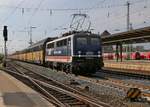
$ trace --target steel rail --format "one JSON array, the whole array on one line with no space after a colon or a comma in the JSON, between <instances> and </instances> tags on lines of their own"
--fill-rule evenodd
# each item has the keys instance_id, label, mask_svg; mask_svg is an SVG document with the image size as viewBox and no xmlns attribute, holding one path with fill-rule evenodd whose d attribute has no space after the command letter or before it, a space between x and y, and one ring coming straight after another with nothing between
<instances>
[{"instance_id":1,"label":"steel rail","mask_svg":"<svg viewBox=\"0 0 150 107\"><path fill-rule=\"evenodd\" d=\"M49 88L56 89L54 90L60 91L66 94L68 94L82 101L83 99L90 104L94 105L98 107L102 107L107 106L105 105L102 106L102 103L101 106L98 104L89 100L89 99L80 95L75 94L67 91L63 89L57 87L43 82L36 79L32 79L42 85L48 87Z\"/></svg>"},{"instance_id":2,"label":"steel rail","mask_svg":"<svg viewBox=\"0 0 150 107\"><path fill-rule=\"evenodd\" d=\"M132 70L135 71L135 72L130 72L130 70L126 69L120 70L121 69L111 68L103 68L103 70L99 72L110 74L117 75L126 76L130 77L139 78L150 80L150 75L148 75L144 73L136 73L136 71L137 70ZM129 72L128 72L128 71L129 71Z\"/></svg>"}]
</instances>

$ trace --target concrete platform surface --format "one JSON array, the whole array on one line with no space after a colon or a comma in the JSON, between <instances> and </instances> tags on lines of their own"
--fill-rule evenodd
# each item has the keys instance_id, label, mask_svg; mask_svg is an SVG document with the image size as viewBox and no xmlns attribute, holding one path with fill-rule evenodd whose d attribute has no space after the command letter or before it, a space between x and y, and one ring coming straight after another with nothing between
<instances>
[{"instance_id":1,"label":"concrete platform surface","mask_svg":"<svg viewBox=\"0 0 150 107\"><path fill-rule=\"evenodd\" d=\"M130 72L135 73L143 74L150 75L150 62L146 62L145 60L145 62L135 61L129 61L117 62L114 60L106 60L108 61L104 61L104 67L107 68L113 68L111 69L115 68L113 69L117 68L115 69L126 70L130 70Z\"/></svg>"},{"instance_id":2,"label":"concrete platform surface","mask_svg":"<svg viewBox=\"0 0 150 107\"><path fill-rule=\"evenodd\" d=\"M8 74L3 71L0 70L0 107L54 107L54 105L50 103L39 95L38 93L33 90L29 87L24 84Z\"/></svg>"}]
</instances>

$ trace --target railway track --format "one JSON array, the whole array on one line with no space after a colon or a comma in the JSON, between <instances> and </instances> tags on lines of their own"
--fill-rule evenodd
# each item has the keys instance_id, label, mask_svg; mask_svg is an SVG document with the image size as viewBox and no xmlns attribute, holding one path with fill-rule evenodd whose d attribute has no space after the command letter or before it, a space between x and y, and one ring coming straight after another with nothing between
<instances>
[{"instance_id":1,"label":"railway track","mask_svg":"<svg viewBox=\"0 0 150 107\"><path fill-rule=\"evenodd\" d=\"M10 62L12 63L8 63L9 67L12 71L8 70L6 71L11 74L20 80L29 85L34 89L38 91L40 93L48 100L58 106L63 107L109 107L111 106L107 104L99 101L99 100L93 98L89 96L85 95L82 93L63 84L59 83L56 81L52 80L49 78L40 74L36 73L35 72L28 69L20 65Z\"/></svg>"},{"instance_id":2,"label":"railway track","mask_svg":"<svg viewBox=\"0 0 150 107\"><path fill-rule=\"evenodd\" d=\"M141 90L142 92L142 96L145 97L150 98L150 86L147 86L142 84L131 82L124 81L119 79L117 79L106 77L107 80L104 81L104 80L92 78L83 76L80 76L75 79L81 79L85 81L93 82L93 83L101 85L112 88L120 90L126 92L131 88L137 88ZM134 76L136 77L134 78L140 78L138 77ZM121 75L123 75L122 73Z\"/></svg>"},{"instance_id":3,"label":"railway track","mask_svg":"<svg viewBox=\"0 0 150 107\"><path fill-rule=\"evenodd\" d=\"M128 86L130 88L136 88L140 89L143 93L141 94L145 97L146 97L150 98L150 87L149 85L145 85L141 83L137 83L130 81L125 81L120 79L116 79L115 77L120 76L126 76L128 78L133 78L143 80L143 79L146 80L150 80L150 76L148 75L140 74L136 74L124 72L115 71L117 72L110 70L106 70L106 69L100 72L105 73L105 75L108 75L105 77L109 80L106 80L106 82L118 85L118 86L122 86L124 87L124 91L126 86L128 90Z\"/></svg>"},{"instance_id":4,"label":"railway track","mask_svg":"<svg viewBox=\"0 0 150 107\"><path fill-rule=\"evenodd\" d=\"M106 81L113 83L111 84L114 84L127 87L132 88L137 88L141 90L142 91L142 95L143 97L147 97L150 98L150 86L145 85L137 83L135 83L131 81L130 82L124 81L118 79L114 79L110 78L110 79Z\"/></svg>"},{"instance_id":5,"label":"railway track","mask_svg":"<svg viewBox=\"0 0 150 107\"><path fill-rule=\"evenodd\" d=\"M128 71L128 72L123 70L123 71L117 69L107 68L103 68L103 70L99 71L106 74L116 75L121 76L125 76L139 79L143 79L150 80L150 75L142 74L136 73L135 71L135 73Z\"/></svg>"},{"instance_id":6,"label":"railway track","mask_svg":"<svg viewBox=\"0 0 150 107\"><path fill-rule=\"evenodd\" d=\"M129 82L118 79L111 78L107 78L107 80L103 81L105 80L91 78L82 76L80 76L80 79L95 83L95 84L99 84L105 86L116 89L121 90L127 93L127 91L131 88L137 88L141 90L142 92L142 97L145 97L150 99L150 86L145 85L137 83L131 82L133 81Z\"/></svg>"},{"instance_id":7,"label":"railway track","mask_svg":"<svg viewBox=\"0 0 150 107\"><path fill-rule=\"evenodd\" d=\"M95 78L91 77L79 76L75 77L70 75L65 75L68 77L71 79L71 78L78 81L78 80L81 81L81 85L80 82L79 83L81 86L80 88L80 86L75 88L75 89L79 90L83 90L81 89L85 87L84 86L82 87L82 82L85 81L89 83L89 85L88 85L90 89L93 88L89 86L94 86L91 84L94 84L96 86L101 86L97 89L101 90L101 87L106 87L111 91L115 92L115 93L117 92L116 96L120 97L122 100L123 102L123 98L125 98L129 89L131 88L138 87L141 91L142 89L142 97L141 101L145 101L147 102L145 98L147 98L149 103L150 99L150 91L149 87L143 84L144 85L140 84L136 84L128 81L130 83L128 83L125 81L119 80L121 79L107 78L108 79L104 78L102 80L101 75L99 79L98 80L98 76L94 77ZM26 64L18 62L15 62L18 64L24 67L25 68L27 68L31 70L37 71L39 68L40 72L37 72L46 76L49 76L45 73L47 72L43 73L41 72L46 70L48 72L49 69L41 67L39 67L35 65ZM96 88L95 92L97 92L94 94L98 94L102 92L103 94L103 91L99 91L98 93ZM90 90L90 93L94 93L94 90ZM54 79L53 76L52 77L54 80L58 80L59 82L59 79ZM58 74L62 74L60 73L55 73ZM99 99L99 98L95 96L95 97ZM103 102L107 102L107 103L109 102L105 101ZM54 77L56 76L55 74ZM62 83L61 80L60 82ZM90 95L89 93L88 95ZM105 90L104 91L105 93ZM108 93L109 95L109 92ZM107 93L106 94L107 96ZM111 93L110 94L111 96ZM123 94L120 94L121 93ZM100 100L101 102L101 99ZM140 102L140 99L139 100Z\"/></svg>"}]
</instances>

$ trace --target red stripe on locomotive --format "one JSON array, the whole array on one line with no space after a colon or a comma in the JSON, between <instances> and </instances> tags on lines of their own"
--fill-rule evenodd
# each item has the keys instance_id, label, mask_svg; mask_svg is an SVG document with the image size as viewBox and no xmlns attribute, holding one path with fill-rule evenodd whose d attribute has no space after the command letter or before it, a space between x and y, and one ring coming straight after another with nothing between
<instances>
[{"instance_id":1,"label":"red stripe on locomotive","mask_svg":"<svg viewBox=\"0 0 150 107\"><path fill-rule=\"evenodd\" d=\"M59 62L70 62L71 60L71 56L46 56L46 61L50 61Z\"/></svg>"}]
</instances>

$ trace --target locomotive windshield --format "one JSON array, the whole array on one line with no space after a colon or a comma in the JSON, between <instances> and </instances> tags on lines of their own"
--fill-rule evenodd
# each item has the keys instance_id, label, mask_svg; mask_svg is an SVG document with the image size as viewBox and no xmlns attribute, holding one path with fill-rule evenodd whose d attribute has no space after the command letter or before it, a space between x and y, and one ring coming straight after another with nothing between
<instances>
[{"instance_id":1,"label":"locomotive windshield","mask_svg":"<svg viewBox=\"0 0 150 107\"><path fill-rule=\"evenodd\" d=\"M75 55L81 54L82 55L87 55L87 53L89 53L93 55L97 55L101 48L100 47L100 37L96 36L77 36L75 40L75 52L74 50Z\"/></svg>"},{"instance_id":2,"label":"locomotive windshield","mask_svg":"<svg viewBox=\"0 0 150 107\"><path fill-rule=\"evenodd\" d=\"M77 40L77 47L82 47L87 45L87 38L83 37L78 37Z\"/></svg>"},{"instance_id":3,"label":"locomotive windshield","mask_svg":"<svg viewBox=\"0 0 150 107\"><path fill-rule=\"evenodd\" d=\"M100 39L98 38L91 38L91 45L96 46L100 46Z\"/></svg>"}]
</instances>

